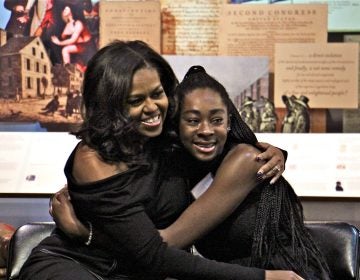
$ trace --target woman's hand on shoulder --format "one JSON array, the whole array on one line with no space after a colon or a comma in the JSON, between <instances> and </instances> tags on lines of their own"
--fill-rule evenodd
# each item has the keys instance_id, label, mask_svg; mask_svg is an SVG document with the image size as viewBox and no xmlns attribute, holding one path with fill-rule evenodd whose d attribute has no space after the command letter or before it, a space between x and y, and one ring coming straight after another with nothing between
<instances>
[{"instance_id":1,"label":"woman's hand on shoulder","mask_svg":"<svg viewBox=\"0 0 360 280\"><path fill-rule=\"evenodd\" d=\"M303 280L305 279L301 277L294 272L293 271L275 270L266 270L265 273L265 280Z\"/></svg>"},{"instance_id":2,"label":"woman's hand on shoulder","mask_svg":"<svg viewBox=\"0 0 360 280\"><path fill-rule=\"evenodd\" d=\"M78 219L76 215L73 207L68 193L67 186L66 186L53 195L49 203L49 212L56 224L58 228L60 228L68 237L73 238L78 238L86 240L88 236L89 232L87 228Z\"/></svg>"},{"instance_id":3,"label":"woman's hand on shoulder","mask_svg":"<svg viewBox=\"0 0 360 280\"><path fill-rule=\"evenodd\" d=\"M260 162L265 162L258 171L258 177L262 179L271 178L270 184L274 183L280 178L283 173L285 169L285 157L284 152L278 148L267 143L262 142L258 142L257 146L264 152L258 154L256 159Z\"/></svg>"},{"instance_id":4,"label":"woman's hand on shoulder","mask_svg":"<svg viewBox=\"0 0 360 280\"><path fill-rule=\"evenodd\" d=\"M256 156L260 153L256 147L246 144L238 144L229 151L218 168L209 188L192 203L171 226L159 232L168 245L183 248L190 245L196 240L211 230L224 220L234 211L250 192L258 183L256 173L259 168L261 163L256 161Z\"/></svg>"}]
</instances>

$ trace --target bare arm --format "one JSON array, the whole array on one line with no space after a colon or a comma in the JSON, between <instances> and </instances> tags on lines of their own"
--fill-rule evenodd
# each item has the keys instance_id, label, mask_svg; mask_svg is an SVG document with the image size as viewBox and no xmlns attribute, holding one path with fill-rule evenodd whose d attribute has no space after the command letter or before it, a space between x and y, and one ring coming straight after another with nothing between
<instances>
[{"instance_id":1,"label":"bare arm","mask_svg":"<svg viewBox=\"0 0 360 280\"><path fill-rule=\"evenodd\" d=\"M34 5L36 0L28 0L27 3L26 7L25 8L26 11L30 11L30 10Z\"/></svg>"},{"instance_id":2,"label":"bare arm","mask_svg":"<svg viewBox=\"0 0 360 280\"><path fill-rule=\"evenodd\" d=\"M160 232L162 237L169 245L181 248L190 245L197 239L209 231L230 215L249 193L259 182L257 176L257 172L263 163L256 161L256 157L260 152L252 146L245 144L239 144L229 152L218 169L217 173L209 189L185 210L179 218L170 226Z\"/></svg>"},{"instance_id":3,"label":"bare arm","mask_svg":"<svg viewBox=\"0 0 360 280\"><path fill-rule=\"evenodd\" d=\"M56 36L52 36L51 38L52 42L60 46L64 46L76 43L80 35L84 28L84 27L83 23L79 20L77 20L75 24L75 26L74 31L69 39L64 40L60 41Z\"/></svg>"},{"instance_id":4,"label":"bare arm","mask_svg":"<svg viewBox=\"0 0 360 280\"><path fill-rule=\"evenodd\" d=\"M305 279L301 277L295 273L291 271L279 270L266 270L265 273L265 280L280 280L284 279L291 280L303 280Z\"/></svg>"}]
</instances>

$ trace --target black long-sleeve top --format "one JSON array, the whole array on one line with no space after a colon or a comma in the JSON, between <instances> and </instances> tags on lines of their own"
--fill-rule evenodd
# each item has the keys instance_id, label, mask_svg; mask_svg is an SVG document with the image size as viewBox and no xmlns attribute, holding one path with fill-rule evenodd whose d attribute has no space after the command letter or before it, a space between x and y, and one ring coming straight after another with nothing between
<instances>
[{"instance_id":1,"label":"black long-sleeve top","mask_svg":"<svg viewBox=\"0 0 360 280\"><path fill-rule=\"evenodd\" d=\"M172 170L169 164L165 164L158 153L151 155L151 166L132 168L125 172L97 182L79 185L75 181L71 174L74 156L74 151L69 158L64 170L68 180L68 187L77 216L84 221L91 221L96 229L100 229L111 239L114 245L112 252L89 248L83 248L89 258L81 258L84 263L101 275L123 274L128 275L134 279L162 279L166 277L181 279L264 279L264 270L217 262L192 255L185 251L169 247L163 241L158 232L157 228L164 228L170 225L188 205L189 199L185 181ZM98 257L112 259L112 262L95 262Z\"/></svg>"}]
</instances>

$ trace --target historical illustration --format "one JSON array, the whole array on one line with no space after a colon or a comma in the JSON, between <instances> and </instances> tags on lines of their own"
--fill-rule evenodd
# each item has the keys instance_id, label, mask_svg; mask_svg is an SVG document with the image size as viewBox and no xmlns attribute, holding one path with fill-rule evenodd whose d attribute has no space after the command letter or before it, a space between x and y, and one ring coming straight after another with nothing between
<instances>
[{"instance_id":1,"label":"historical illustration","mask_svg":"<svg viewBox=\"0 0 360 280\"><path fill-rule=\"evenodd\" d=\"M37 128L42 131L67 131L72 124L76 124L80 119L81 86L87 62L98 49L99 35L99 2L88 0L63 0L59 1L49 0L44 1L24 0L1 0L0 5L1 24L0 32L0 123L7 127L0 130L17 130L20 124L32 126L38 122ZM10 121L12 125L8 125Z\"/></svg>"}]
</instances>

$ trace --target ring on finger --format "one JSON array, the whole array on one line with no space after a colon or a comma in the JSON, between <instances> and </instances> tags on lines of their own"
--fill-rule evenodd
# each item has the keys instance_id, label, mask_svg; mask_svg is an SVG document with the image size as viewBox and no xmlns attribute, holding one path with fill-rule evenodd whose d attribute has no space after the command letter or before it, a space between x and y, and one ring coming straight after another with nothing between
<instances>
[{"instance_id":1,"label":"ring on finger","mask_svg":"<svg viewBox=\"0 0 360 280\"><path fill-rule=\"evenodd\" d=\"M277 173L281 171L281 170L279 166L275 166L273 169L274 172Z\"/></svg>"}]
</instances>

